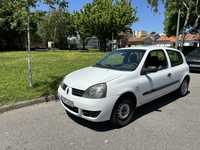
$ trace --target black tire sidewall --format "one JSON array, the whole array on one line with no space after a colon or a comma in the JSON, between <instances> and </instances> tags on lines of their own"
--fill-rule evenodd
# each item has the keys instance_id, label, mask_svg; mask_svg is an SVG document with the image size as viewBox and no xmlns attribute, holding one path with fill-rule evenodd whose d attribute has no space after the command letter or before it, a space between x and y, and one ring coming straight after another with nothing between
<instances>
[{"instance_id":1,"label":"black tire sidewall","mask_svg":"<svg viewBox=\"0 0 200 150\"><path fill-rule=\"evenodd\" d=\"M112 124L116 127L122 127L128 124L129 124L133 117L135 111L135 107L136 107L133 101L134 100L132 100L129 98L122 98L124 99L120 99L116 104L113 109L113 110L110 121L111 121ZM130 109L130 112L127 118L122 120L119 118L118 113L119 112L117 112L120 105L121 104L128 104Z\"/></svg>"},{"instance_id":2,"label":"black tire sidewall","mask_svg":"<svg viewBox=\"0 0 200 150\"><path fill-rule=\"evenodd\" d=\"M179 96L183 97L183 96L187 95L189 87L189 80L186 78L185 78L182 83L179 89ZM182 93L182 87L185 81L186 83L187 81L187 93L183 94L185 93Z\"/></svg>"}]
</instances>

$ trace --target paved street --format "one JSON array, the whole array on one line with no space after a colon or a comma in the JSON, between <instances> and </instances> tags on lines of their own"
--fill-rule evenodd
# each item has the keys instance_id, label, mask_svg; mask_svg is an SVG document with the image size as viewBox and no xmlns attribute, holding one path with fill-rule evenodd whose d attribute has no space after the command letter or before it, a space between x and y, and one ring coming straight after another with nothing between
<instances>
[{"instance_id":1,"label":"paved street","mask_svg":"<svg viewBox=\"0 0 200 150\"><path fill-rule=\"evenodd\" d=\"M59 102L53 102L36 105L0 114L0 150L99 150L103 149L110 150L198 150L200 146L200 74L192 74L192 78L190 92L186 97L177 99L173 94L157 100L138 109L137 113L132 123L125 127L120 129L112 129L108 123L104 123L96 124L81 120L73 117L69 117L64 111Z\"/></svg>"}]
</instances>

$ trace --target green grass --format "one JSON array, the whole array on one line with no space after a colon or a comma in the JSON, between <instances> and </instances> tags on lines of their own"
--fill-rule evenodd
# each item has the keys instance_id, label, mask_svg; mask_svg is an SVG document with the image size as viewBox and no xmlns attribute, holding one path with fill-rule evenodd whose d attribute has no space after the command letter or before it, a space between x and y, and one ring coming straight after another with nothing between
<instances>
[{"instance_id":1,"label":"green grass","mask_svg":"<svg viewBox=\"0 0 200 150\"><path fill-rule=\"evenodd\" d=\"M15 103L19 101L27 100L40 97L46 95L56 94L58 86L64 76L65 75L73 71L93 64L105 54L98 52L86 52L54 51L47 52L32 52L32 58L33 64L32 62L33 72L33 88L29 88L27 81L27 56L26 52L4 52L0 53L0 105L11 104Z\"/></svg>"}]
</instances>

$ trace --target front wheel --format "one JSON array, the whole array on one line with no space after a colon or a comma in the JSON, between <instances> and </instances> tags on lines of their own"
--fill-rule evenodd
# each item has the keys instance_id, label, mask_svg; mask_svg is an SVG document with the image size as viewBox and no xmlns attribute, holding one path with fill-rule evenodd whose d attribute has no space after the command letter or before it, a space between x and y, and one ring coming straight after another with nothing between
<instances>
[{"instance_id":1,"label":"front wheel","mask_svg":"<svg viewBox=\"0 0 200 150\"><path fill-rule=\"evenodd\" d=\"M135 106L136 108L134 101L132 99L128 98L122 98L124 99L119 100L114 107L111 118L110 120L112 124L116 127L122 127L128 124L131 120L133 116L135 111Z\"/></svg>"},{"instance_id":2,"label":"front wheel","mask_svg":"<svg viewBox=\"0 0 200 150\"><path fill-rule=\"evenodd\" d=\"M179 89L178 90L179 95L182 97L186 95L187 95L189 87L189 79L185 78L182 83Z\"/></svg>"}]
</instances>

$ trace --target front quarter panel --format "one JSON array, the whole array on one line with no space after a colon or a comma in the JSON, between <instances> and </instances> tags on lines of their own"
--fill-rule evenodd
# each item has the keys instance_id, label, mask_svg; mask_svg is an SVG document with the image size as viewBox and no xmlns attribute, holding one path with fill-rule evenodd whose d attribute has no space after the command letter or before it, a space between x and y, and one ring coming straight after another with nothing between
<instances>
[{"instance_id":1,"label":"front quarter panel","mask_svg":"<svg viewBox=\"0 0 200 150\"><path fill-rule=\"evenodd\" d=\"M139 89L137 83L139 83L137 77L135 76L137 75L132 72L131 72L127 75L125 75L119 78L114 80L107 83L108 88L107 89L107 96L109 97L113 96L118 98L115 101L114 99L115 103L119 97L123 94L128 92L132 92L136 97L138 103L139 99Z\"/></svg>"}]
</instances>

